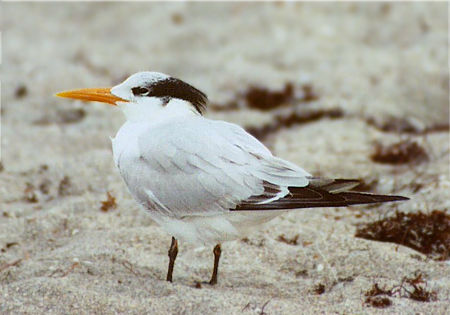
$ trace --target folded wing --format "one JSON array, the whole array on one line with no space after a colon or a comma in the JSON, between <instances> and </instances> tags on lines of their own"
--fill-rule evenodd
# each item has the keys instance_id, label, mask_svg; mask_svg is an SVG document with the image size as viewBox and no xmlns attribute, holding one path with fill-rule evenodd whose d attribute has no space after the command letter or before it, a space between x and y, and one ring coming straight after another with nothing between
<instances>
[{"instance_id":1,"label":"folded wing","mask_svg":"<svg viewBox=\"0 0 450 315\"><path fill-rule=\"evenodd\" d=\"M230 211L261 210L277 210L316 207L333 207L401 200L407 199L399 196L383 196L349 192L358 182L353 180L335 180L314 178L297 165L273 156L264 145L236 125L199 118L198 120L174 122L170 125L160 126L156 130L143 133L138 140L138 161L132 165L137 173L134 177L124 172L124 178L139 178L140 182L128 183L130 189L142 204L163 204L166 214L176 216L214 215ZM157 131L158 137L148 138Z\"/></svg>"},{"instance_id":2,"label":"folded wing","mask_svg":"<svg viewBox=\"0 0 450 315\"><path fill-rule=\"evenodd\" d=\"M236 125L223 122L210 121L203 119L175 122L166 126L158 126L157 130L147 130L138 139L138 162L133 164L137 173L134 177L124 173L124 178L140 178L140 183L127 183L130 189L142 205L164 204L166 214L175 216L198 215L213 215L230 211L243 201L255 196L260 196L265 193L264 181L281 189L274 195L268 195L265 202L269 202L284 197L288 193L287 186L307 186L310 181L306 178L311 175L296 165L273 156L265 146ZM158 137L150 136L158 131Z\"/></svg>"}]
</instances>

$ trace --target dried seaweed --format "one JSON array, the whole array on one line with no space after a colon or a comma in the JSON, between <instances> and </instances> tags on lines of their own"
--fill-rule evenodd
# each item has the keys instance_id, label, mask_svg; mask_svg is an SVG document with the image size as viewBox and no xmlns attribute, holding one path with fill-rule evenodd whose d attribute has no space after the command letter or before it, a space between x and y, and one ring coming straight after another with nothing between
<instances>
[{"instance_id":1,"label":"dried seaweed","mask_svg":"<svg viewBox=\"0 0 450 315\"><path fill-rule=\"evenodd\" d=\"M286 83L283 90L277 91L272 91L266 88L262 87L252 86L247 89L244 94L244 98L246 102L246 105L250 108L266 111L271 110L278 107L287 105L293 100L294 94L294 88L292 83Z\"/></svg>"},{"instance_id":2,"label":"dried seaweed","mask_svg":"<svg viewBox=\"0 0 450 315\"><path fill-rule=\"evenodd\" d=\"M117 207L116 198L113 196L112 196L110 192L107 192L107 198L105 201L101 201L101 205L100 210L104 212L108 212L111 209L116 209Z\"/></svg>"},{"instance_id":3,"label":"dried seaweed","mask_svg":"<svg viewBox=\"0 0 450 315\"><path fill-rule=\"evenodd\" d=\"M194 285L194 288L201 289L202 287L202 283L197 281Z\"/></svg>"},{"instance_id":4,"label":"dried seaweed","mask_svg":"<svg viewBox=\"0 0 450 315\"><path fill-rule=\"evenodd\" d=\"M318 284L313 287L313 292L316 294L320 295L324 293L325 291L325 285L321 283Z\"/></svg>"},{"instance_id":5,"label":"dried seaweed","mask_svg":"<svg viewBox=\"0 0 450 315\"><path fill-rule=\"evenodd\" d=\"M437 294L435 291L426 289L427 284L423 277L422 273L418 272L414 277L404 277L399 285L397 285L389 289L379 287L378 283L373 284L371 289L365 292L366 299L365 303L374 307L383 308L390 306L392 303L388 297L397 297L406 298L421 302L428 302L437 300Z\"/></svg>"},{"instance_id":6,"label":"dried seaweed","mask_svg":"<svg viewBox=\"0 0 450 315\"><path fill-rule=\"evenodd\" d=\"M319 99L319 95L315 91L312 85L306 84L300 86L301 92L297 93L300 89L291 82L287 82L281 90L271 90L265 87L255 86L251 86L242 93L237 94L232 100L225 104L211 104L209 107L216 111L226 111L237 110L243 107L254 109L261 111L273 111L280 107L286 107L308 103ZM290 113L275 114L271 122L260 126L247 128L248 132L260 140L264 140L269 135L283 128L288 128L300 124L316 121L325 118L341 118L344 114L340 108L322 109L310 109L300 108L303 110L295 110L295 107Z\"/></svg>"},{"instance_id":7,"label":"dried seaweed","mask_svg":"<svg viewBox=\"0 0 450 315\"><path fill-rule=\"evenodd\" d=\"M305 110L294 112L286 116L280 115L275 116L271 123L256 127L247 128L248 132L260 140L264 140L267 136L284 128L288 128L296 125L308 123L316 121L325 118L335 119L340 118L344 116L344 112L339 108L334 108L330 109Z\"/></svg>"},{"instance_id":8,"label":"dried seaweed","mask_svg":"<svg viewBox=\"0 0 450 315\"><path fill-rule=\"evenodd\" d=\"M390 242L406 246L416 250L436 260L446 260L450 258L450 215L438 210L435 210L430 213L408 213L396 212L395 216L382 219L382 220L359 226L355 235L357 237L384 242Z\"/></svg>"},{"instance_id":9,"label":"dried seaweed","mask_svg":"<svg viewBox=\"0 0 450 315\"><path fill-rule=\"evenodd\" d=\"M286 238L284 234L280 234L277 240L284 243L291 245L296 245L298 244L299 234L296 234L294 237L290 238Z\"/></svg>"},{"instance_id":10,"label":"dried seaweed","mask_svg":"<svg viewBox=\"0 0 450 315\"><path fill-rule=\"evenodd\" d=\"M299 88L294 86L293 82L287 82L281 90L275 90L260 86L250 86L242 92L235 95L230 101L225 104L211 104L210 108L214 109L216 111L227 111L239 109L240 105L245 107L262 111L270 111L282 107L293 106L291 105L302 103L308 103L319 99L318 95L314 90L313 86L309 84L300 85L301 93L295 93Z\"/></svg>"},{"instance_id":11,"label":"dried seaweed","mask_svg":"<svg viewBox=\"0 0 450 315\"><path fill-rule=\"evenodd\" d=\"M392 301L389 298L385 297L376 296L374 297L367 297L365 301L365 303L377 308L386 308L392 305Z\"/></svg>"},{"instance_id":12,"label":"dried seaweed","mask_svg":"<svg viewBox=\"0 0 450 315\"><path fill-rule=\"evenodd\" d=\"M397 287L393 289L397 291L400 296L415 300L415 301L426 302L433 301L437 300L437 294L435 291L426 289L426 282L423 278L421 273L417 273L414 278L409 278L407 277L403 278L402 283Z\"/></svg>"},{"instance_id":13,"label":"dried seaweed","mask_svg":"<svg viewBox=\"0 0 450 315\"><path fill-rule=\"evenodd\" d=\"M247 237L244 237L241 241L247 244L258 247L264 247L265 243L265 239L260 239L259 241L255 240L251 240Z\"/></svg>"},{"instance_id":14,"label":"dried seaweed","mask_svg":"<svg viewBox=\"0 0 450 315\"><path fill-rule=\"evenodd\" d=\"M383 289L379 287L378 283L375 283L370 290L369 290L365 292L365 296L373 297L375 296L384 295L393 296L392 289L386 290L388 289Z\"/></svg>"},{"instance_id":15,"label":"dried seaweed","mask_svg":"<svg viewBox=\"0 0 450 315\"><path fill-rule=\"evenodd\" d=\"M371 156L372 161L377 163L398 165L399 164L409 164L407 163L416 164L430 160L429 159L428 155L424 148L415 142L407 140L385 146L379 143L375 143L375 149Z\"/></svg>"}]
</instances>

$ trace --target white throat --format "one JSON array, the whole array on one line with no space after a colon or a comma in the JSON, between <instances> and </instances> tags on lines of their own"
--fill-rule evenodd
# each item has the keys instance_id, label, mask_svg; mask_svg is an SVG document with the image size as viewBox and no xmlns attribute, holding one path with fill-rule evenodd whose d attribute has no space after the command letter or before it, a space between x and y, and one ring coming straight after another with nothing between
<instances>
[{"instance_id":1,"label":"white throat","mask_svg":"<svg viewBox=\"0 0 450 315\"><path fill-rule=\"evenodd\" d=\"M171 120L175 118L189 117L201 115L196 110L193 105L186 101L175 98L170 99L170 101L166 103L160 98L152 97L147 97L143 98L137 98L132 102L118 102L118 107L122 110L126 117L127 121L134 122L145 122L155 124Z\"/></svg>"}]
</instances>

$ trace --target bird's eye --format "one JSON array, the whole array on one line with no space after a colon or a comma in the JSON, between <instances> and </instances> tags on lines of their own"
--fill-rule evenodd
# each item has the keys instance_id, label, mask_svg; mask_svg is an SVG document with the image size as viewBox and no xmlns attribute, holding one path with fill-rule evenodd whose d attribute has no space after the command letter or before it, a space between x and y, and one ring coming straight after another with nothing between
<instances>
[{"instance_id":1,"label":"bird's eye","mask_svg":"<svg viewBox=\"0 0 450 315\"><path fill-rule=\"evenodd\" d=\"M138 95L143 96L148 95L150 91L148 88L140 87L135 87L131 89L133 90L132 91L133 95L138 96Z\"/></svg>"}]
</instances>

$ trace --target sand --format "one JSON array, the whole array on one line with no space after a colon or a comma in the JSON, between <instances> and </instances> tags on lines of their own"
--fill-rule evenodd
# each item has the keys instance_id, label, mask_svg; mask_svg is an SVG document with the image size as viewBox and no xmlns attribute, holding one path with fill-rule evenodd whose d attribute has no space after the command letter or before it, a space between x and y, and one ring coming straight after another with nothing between
<instances>
[{"instance_id":1,"label":"sand","mask_svg":"<svg viewBox=\"0 0 450 315\"><path fill-rule=\"evenodd\" d=\"M448 131L406 133L384 132L367 122L370 118L381 124L393 118L406 120L418 130L431 130L448 122L449 114L448 31L447 3L321 4L227 3L2 3L2 90L0 200L0 314L261 314L444 314L449 312L450 263L428 259L425 255L404 246L355 238L357 224L371 222L397 211L427 213L435 209L449 212L450 198ZM294 211L279 217L247 238L224 244L218 286L196 288L196 282L209 280L213 260L212 249L181 243L172 283L165 282L170 236L149 219L131 198L112 161L110 139L125 120L119 110L100 104L84 104L52 97L56 91L82 87L110 86L139 70L157 70L184 79L207 93L212 103L220 107L254 84L277 90L290 81L296 86L311 85L319 98L306 106L312 109L340 108L344 113L339 119L322 119L281 129L269 135L265 141L275 154L297 163L315 175L364 179L378 182L373 191L410 196L409 202L372 207L330 208ZM382 310L366 304L364 294L376 283L383 287L398 285L404 277L412 276L421 271L429 289L437 293L437 301L419 302L403 297L391 297L392 305ZM418 142L428 153L429 161L402 165L378 164L370 159L376 141L386 145L407 139ZM209 111L207 117L231 121L247 127L261 126L273 120L278 110L266 112L245 108L237 111ZM106 212L99 210L109 191L118 205ZM297 245L279 241L281 234L290 240L298 235Z\"/></svg>"}]
</instances>

